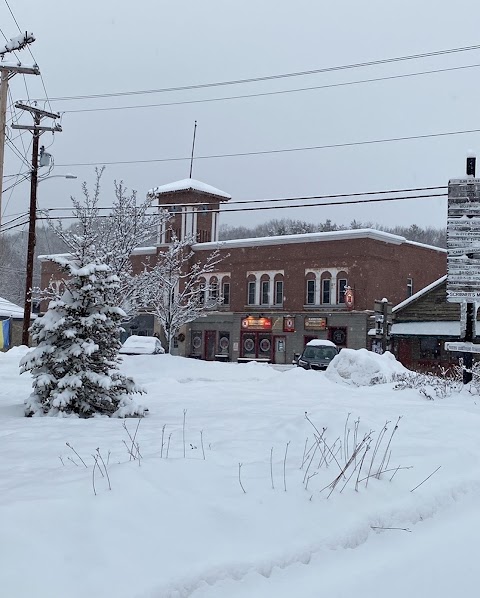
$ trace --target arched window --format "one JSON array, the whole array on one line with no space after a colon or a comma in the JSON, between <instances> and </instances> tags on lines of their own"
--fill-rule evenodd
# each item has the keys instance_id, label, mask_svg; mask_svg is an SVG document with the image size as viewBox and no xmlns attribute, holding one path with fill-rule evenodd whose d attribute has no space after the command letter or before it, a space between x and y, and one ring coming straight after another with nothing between
<instances>
[{"instance_id":1,"label":"arched window","mask_svg":"<svg viewBox=\"0 0 480 598\"><path fill-rule=\"evenodd\" d=\"M342 271L337 274L337 304L345 304L345 289L348 285L347 272Z\"/></svg>"},{"instance_id":2,"label":"arched window","mask_svg":"<svg viewBox=\"0 0 480 598\"><path fill-rule=\"evenodd\" d=\"M276 274L274 278L273 299L273 304L277 306L282 306L284 299L284 278L282 274Z\"/></svg>"},{"instance_id":3,"label":"arched window","mask_svg":"<svg viewBox=\"0 0 480 598\"><path fill-rule=\"evenodd\" d=\"M270 278L268 274L263 274L260 279L260 305L270 305Z\"/></svg>"},{"instance_id":4,"label":"arched window","mask_svg":"<svg viewBox=\"0 0 480 598\"><path fill-rule=\"evenodd\" d=\"M226 306L230 305L230 277L226 276L225 275L222 279L221 288L221 295L223 299L223 305L227 305Z\"/></svg>"},{"instance_id":5,"label":"arched window","mask_svg":"<svg viewBox=\"0 0 480 598\"><path fill-rule=\"evenodd\" d=\"M218 280L216 276L212 276L210 279L209 286L209 298L213 300L217 300L219 296L219 287Z\"/></svg>"},{"instance_id":6,"label":"arched window","mask_svg":"<svg viewBox=\"0 0 480 598\"><path fill-rule=\"evenodd\" d=\"M308 272L306 276L306 305L316 305L316 275L312 272Z\"/></svg>"},{"instance_id":7,"label":"arched window","mask_svg":"<svg viewBox=\"0 0 480 598\"><path fill-rule=\"evenodd\" d=\"M255 305L256 301L256 280L255 276L251 274L251 275L248 276L247 281L247 305Z\"/></svg>"},{"instance_id":8,"label":"arched window","mask_svg":"<svg viewBox=\"0 0 480 598\"><path fill-rule=\"evenodd\" d=\"M207 285L206 280L205 278L200 278L199 281L199 293L198 297L199 303L204 304L205 302L205 293Z\"/></svg>"},{"instance_id":9,"label":"arched window","mask_svg":"<svg viewBox=\"0 0 480 598\"><path fill-rule=\"evenodd\" d=\"M320 282L321 286L320 291L320 302L323 304L331 304L331 281L332 277L330 272L327 271L322 273Z\"/></svg>"}]
</instances>

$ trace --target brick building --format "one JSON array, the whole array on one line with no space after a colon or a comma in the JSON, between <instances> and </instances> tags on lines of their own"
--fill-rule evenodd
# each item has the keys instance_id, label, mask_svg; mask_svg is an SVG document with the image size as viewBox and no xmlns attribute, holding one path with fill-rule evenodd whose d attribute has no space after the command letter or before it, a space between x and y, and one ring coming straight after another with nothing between
<instances>
[{"instance_id":1,"label":"brick building","mask_svg":"<svg viewBox=\"0 0 480 598\"><path fill-rule=\"evenodd\" d=\"M152 189L148 194L171 213L170 230L159 230L157 247L138 249L132 258L135 264L141 264L147 255L156 253L170 241L172 229L178 238L190 236L198 241L192 245L195 258L201 261L208 254L217 248L223 258L216 271L203 281L213 294L221 294L225 302L220 309L186 326L178 336L175 351L181 355L213 360L266 360L278 363L290 363L295 353L301 353L305 342L313 338L329 338L341 347L366 348L374 301L386 297L395 305L446 273L446 250L408 241L404 238L375 230L367 229L223 241L218 241L220 206L231 198L228 194L198 181L188 179ZM152 317L144 315L136 318L126 326L127 333L153 334L158 331ZM42 284L46 285L54 271L47 261L42 266Z\"/></svg>"},{"instance_id":2,"label":"brick building","mask_svg":"<svg viewBox=\"0 0 480 598\"><path fill-rule=\"evenodd\" d=\"M230 199L229 195L201 182L188 179L153 189L148 193L173 214L171 227L181 239L186 234L192 235L199 241L191 247L198 259L218 248L223 259L216 272L209 276L205 283L223 296L224 303L221 309L189 325L180 336L178 353L206 359L250 360L256 359L288 364L311 338L329 338L338 345L358 348L367 347L367 335L375 299L386 297L395 304L432 282L446 272L446 252L442 249L410 242L401 237L374 230L356 230L224 241L218 242L218 221L220 205ZM168 242L168 231L160 231L159 246Z\"/></svg>"}]
</instances>

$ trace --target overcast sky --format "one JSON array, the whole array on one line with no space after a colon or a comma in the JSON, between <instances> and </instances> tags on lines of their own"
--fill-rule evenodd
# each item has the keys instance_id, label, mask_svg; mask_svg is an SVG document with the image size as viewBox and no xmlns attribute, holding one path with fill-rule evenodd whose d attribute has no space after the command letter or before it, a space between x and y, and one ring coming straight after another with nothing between
<instances>
[{"instance_id":1,"label":"overcast sky","mask_svg":"<svg viewBox=\"0 0 480 598\"><path fill-rule=\"evenodd\" d=\"M74 2L62 0L8 0L21 28L33 31L37 39L31 48L41 70L49 98L165 88L309 70L479 44L480 2L476 0L379 0L335 2L270 0L174 0L105 0ZM80 180L93 181L94 167L73 164L189 157L194 120L198 121L196 155L201 156L326 145L480 128L478 117L480 68L354 85L253 98L137 109L68 113L73 110L185 101L294 89L480 63L480 50L425 59L262 82L189 91L70 101L51 101L53 110L63 112L62 129L49 149L57 164L53 174L75 173L78 181L54 180L42 182L39 188L39 207L68 206L70 194L80 195ZM262 155L196 160L192 176L232 194L233 200L359 192L446 184L450 177L463 174L466 150L480 150L480 133L398 142ZM222 214L221 223L254 225L271 218L288 217L317 222L330 218L345 225L353 219L391 224L445 225L447 200L439 198L343 207L317 207ZM111 180L120 179L143 195L150 188L189 176L189 161L167 161L106 166L103 203L111 204ZM29 186L26 181L4 196L7 217L27 210ZM8 38L19 33L4 1L0 0L0 24ZM26 76L30 98L46 97L39 77ZM25 81L17 74L10 83L13 99L26 99ZM5 175L15 174L22 165L7 148ZM33 61L25 50L19 55L26 64ZM45 134L41 141L48 147L53 136ZM31 135L23 135L27 147Z\"/></svg>"}]
</instances>

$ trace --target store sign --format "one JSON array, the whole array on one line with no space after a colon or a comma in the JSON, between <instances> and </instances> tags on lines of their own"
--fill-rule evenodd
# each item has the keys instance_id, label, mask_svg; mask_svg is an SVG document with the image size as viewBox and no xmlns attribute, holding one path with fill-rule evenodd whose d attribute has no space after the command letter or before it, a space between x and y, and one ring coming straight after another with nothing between
<instances>
[{"instance_id":1,"label":"store sign","mask_svg":"<svg viewBox=\"0 0 480 598\"><path fill-rule=\"evenodd\" d=\"M480 300L480 178L469 177L462 179L453 179L449 181L448 196L447 244L447 302L470 302Z\"/></svg>"},{"instance_id":2,"label":"store sign","mask_svg":"<svg viewBox=\"0 0 480 598\"><path fill-rule=\"evenodd\" d=\"M466 353L480 353L480 345L467 342L445 342L445 350L450 351Z\"/></svg>"},{"instance_id":3,"label":"store sign","mask_svg":"<svg viewBox=\"0 0 480 598\"><path fill-rule=\"evenodd\" d=\"M304 328L310 330L314 329L315 330L325 330L327 326L327 320L326 318L311 316L306 316L304 322Z\"/></svg>"},{"instance_id":4,"label":"store sign","mask_svg":"<svg viewBox=\"0 0 480 598\"><path fill-rule=\"evenodd\" d=\"M295 332L295 319L296 318L289 316L283 318L283 331L286 332Z\"/></svg>"},{"instance_id":5,"label":"store sign","mask_svg":"<svg viewBox=\"0 0 480 598\"><path fill-rule=\"evenodd\" d=\"M272 319L267 317L258 317L248 316L242 319L241 326L243 330L272 330Z\"/></svg>"},{"instance_id":6,"label":"store sign","mask_svg":"<svg viewBox=\"0 0 480 598\"><path fill-rule=\"evenodd\" d=\"M354 292L352 288L348 286L345 289L344 296L345 304L348 309L352 309L354 305Z\"/></svg>"}]
</instances>

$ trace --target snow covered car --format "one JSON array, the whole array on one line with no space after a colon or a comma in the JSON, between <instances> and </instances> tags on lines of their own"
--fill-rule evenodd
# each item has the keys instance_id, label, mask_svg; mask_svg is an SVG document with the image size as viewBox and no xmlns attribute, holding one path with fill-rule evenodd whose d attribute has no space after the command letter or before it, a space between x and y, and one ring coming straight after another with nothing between
<instances>
[{"instance_id":1,"label":"snow covered car","mask_svg":"<svg viewBox=\"0 0 480 598\"><path fill-rule=\"evenodd\" d=\"M133 355L161 354L166 353L159 339L155 337L132 335L125 340L119 352L120 354Z\"/></svg>"},{"instance_id":2,"label":"snow covered car","mask_svg":"<svg viewBox=\"0 0 480 598\"><path fill-rule=\"evenodd\" d=\"M326 370L329 364L339 351L335 344L331 341L318 339L314 339L309 341L297 361L297 366L307 369L318 370Z\"/></svg>"}]
</instances>

